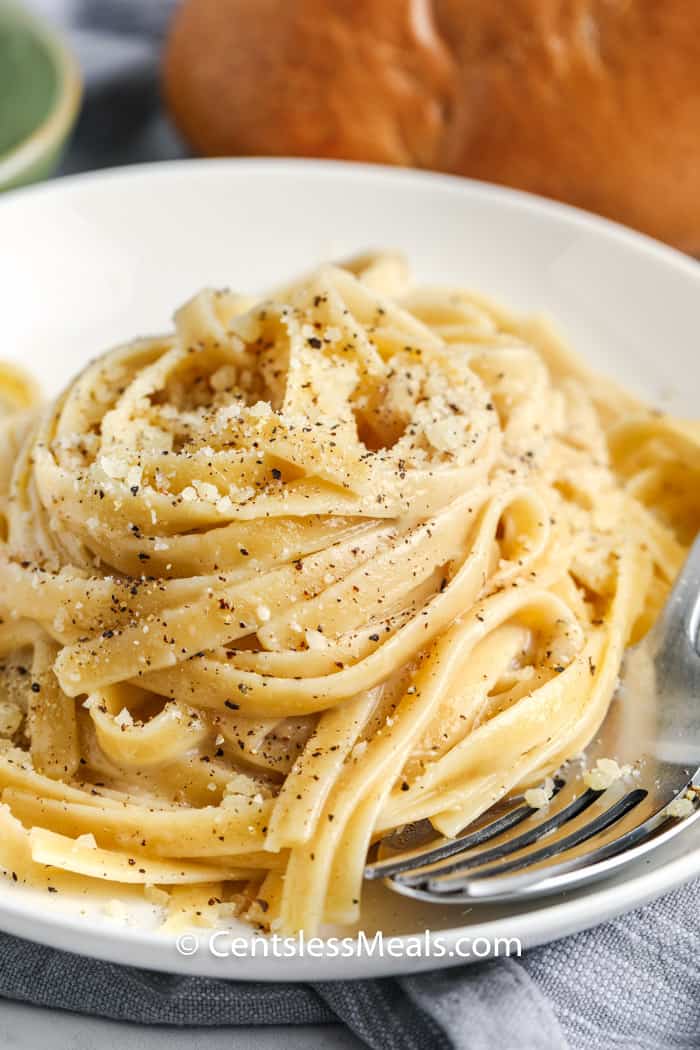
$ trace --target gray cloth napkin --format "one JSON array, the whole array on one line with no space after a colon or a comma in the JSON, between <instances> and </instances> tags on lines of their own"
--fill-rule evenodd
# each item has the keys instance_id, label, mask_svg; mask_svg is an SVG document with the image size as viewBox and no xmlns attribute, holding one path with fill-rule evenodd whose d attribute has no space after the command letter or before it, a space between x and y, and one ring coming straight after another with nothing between
<instances>
[{"instance_id":1,"label":"gray cloth napkin","mask_svg":"<svg viewBox=\"0 0 700 1050\"><path fill-rule=\"evenodd\" d=\"M119 1020L176 1025L221 1025L343 1023L370 1047L385 1050L562 1050L681 1050L700 1046L700 980L695 951L700 942L700 882L695 882L633 913L583 933L528 952L521 960L506 959L403 978L314 984L257 984L175 976L117 966L49 949L0 933L0 996ZM158 92L158 54L165 25L176 0L29 0L32 7L67 26L86 75L86 95L83 111L62 168L65 173L121 164L181 157L187 153L163 115Z\"/></svg>"},{"instance_id":2,"label":"gray cloth napkin","mask_svg":"<svg viewBox=\"0 0 700 1050\"><path fill-rule=\"evenodd\" d=\"M114 965L60 952L0 933L0 996L105 1017L149 1024L224 1025L344 1023L373 1050L567 1050L689 1050L700 1046L700 984L696 951L700 940L700 882L696 881L641 909L595 928L525 953L521 960L505 959L402 978L347 982L323 982L310 985L249 983L175 976Z\"/></svg>"}]
</instances>

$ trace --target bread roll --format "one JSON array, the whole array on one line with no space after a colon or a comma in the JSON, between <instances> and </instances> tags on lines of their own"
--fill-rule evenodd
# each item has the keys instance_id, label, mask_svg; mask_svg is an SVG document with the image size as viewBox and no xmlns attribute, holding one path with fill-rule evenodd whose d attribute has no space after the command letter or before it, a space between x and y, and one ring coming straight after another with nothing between
<instances>
[{"instance_id":1,"label":"bread roll","mask_svg":"<svg viewBox=\"0 0 700 1050\"><path fill-rule=\"evenodd\" d=\"M557 198L617 219L696 254L700 247L700 4L688 0L309 0L186 0L177 11L167 43L164 64L165 94L174 119L194 148L205 155L302 155L352 159L437 169L502 183Z\"/></svg>"}]
</instances>

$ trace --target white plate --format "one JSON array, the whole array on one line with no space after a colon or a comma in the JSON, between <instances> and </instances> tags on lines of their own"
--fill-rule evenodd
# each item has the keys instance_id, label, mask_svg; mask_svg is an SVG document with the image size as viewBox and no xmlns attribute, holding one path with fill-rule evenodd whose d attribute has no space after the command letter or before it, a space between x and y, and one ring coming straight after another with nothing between
<instances>
[{"instance_id":1,"label":"white plate","mask_svg":"<svg viewBox=\"0 0 700 1050\"><path fill-rule=\"evenodd\" d=\"M408 254L420 279L458 282L486 291L518 309L551 313L577 349L592 362L671 411L696 414L700 379L698 336L700 266L669 249L590 215L523 194L449 177L326 162L237 160L180 162L85 176L11 194L0 203L0 354L29 364L52 394L86 359L119 340L168 328L173 307L205 283L258 291L320 261L373 247L397 247ZM143 907L131 926L104 915L105 891L88 905L8 885L0 890L0 928L45 944L114 961L176 972L243 979L300 980L374 976L457 963L460 938L518 937L528 947L584 928L650 900L700 872L700 827L699 823L623 875L585 890L515 908L498 905L472 907L417 905L370 884L364 915L365 929L406 936L427 929L441 932L447 952L444 957L254 958L215 958L204 945L190 957L178 954L174 942L156 931L153 910Z\"/></svg>"}]
</instances>

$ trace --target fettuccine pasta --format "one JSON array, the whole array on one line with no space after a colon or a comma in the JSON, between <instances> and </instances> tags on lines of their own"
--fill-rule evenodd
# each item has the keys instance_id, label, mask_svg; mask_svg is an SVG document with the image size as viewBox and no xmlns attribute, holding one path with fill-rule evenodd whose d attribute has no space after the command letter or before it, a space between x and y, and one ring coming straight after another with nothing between
<instances>
[{"instance_id":1,"label":"fettuccine pasta","mask_svg":"<svg viewBox=\"0 0 700 1050\"><path fill-rule=\"evenodd\" d=\"M123 886L199 915L242 916L264 928L290 933L358 921L363 869L369 845L395 828L424 819L450 837L503 797L537 783L586 745L607 713L625 648L652 624L700 521L700 431L648 409L585 369L541 320L519 318L460 288L412 288L401 260L387 254L326 267L261 301L205 289L175 313L175 333L119 346L91 362L52 405L40 406L31 382L9 366L0 370L0 519L0 866L10 878L60 892L64 884Z\"/></svg>"}]
</instances>

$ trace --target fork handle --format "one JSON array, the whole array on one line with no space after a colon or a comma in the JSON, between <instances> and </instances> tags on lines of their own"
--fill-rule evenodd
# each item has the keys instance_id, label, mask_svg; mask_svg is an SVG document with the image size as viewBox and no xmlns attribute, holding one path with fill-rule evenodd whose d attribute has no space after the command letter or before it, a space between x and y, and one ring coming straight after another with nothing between
<instances>
[{"instance_id":1,"label":"fork handle","mask_svg":"<svg viewBox=\"0 0 700 1050\"><path fill-rule=\"evenodd\" d=\"M698 635L700 631L700 533L694 541L684 564L675 582L662 613L652 631L653 647L658 651L666 649L672 650L689 644L698 655Z\"/></svg>"}]
</instances>

